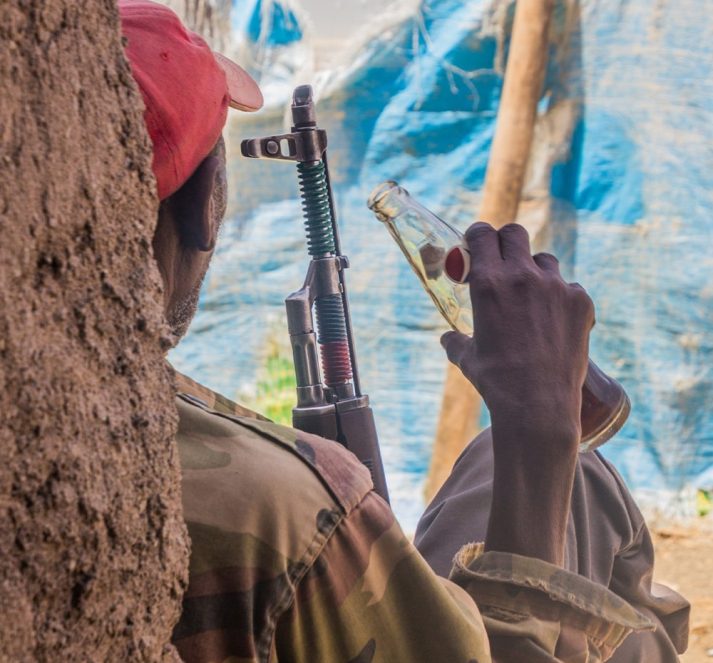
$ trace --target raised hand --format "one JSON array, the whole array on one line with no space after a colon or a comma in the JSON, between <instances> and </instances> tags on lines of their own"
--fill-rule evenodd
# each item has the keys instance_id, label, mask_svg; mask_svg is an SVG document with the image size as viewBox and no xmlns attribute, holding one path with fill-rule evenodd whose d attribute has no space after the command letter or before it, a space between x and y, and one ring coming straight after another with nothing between
<instances>
[{"instance_id":1,"label":"raised hand","mask_svg":"<svg viewBox=\"0 0 713 663\"><path fill-rule=\"evenodd\" d=\"M589 333L594 323L594 308L590 298L580 285L563 281L556 258L548 254L531 255L527 231L521 225L509 224L497 231L486 223L475 223L465 234L472 261L469 282L475 317L473 338L451 331L441 338L448 357L479 390L491 413L495 461L493 504L485 548L535 556L561 564L564 552L564 533L580 434L581 389L587 371Z\"/></svg>"}]
</instances>

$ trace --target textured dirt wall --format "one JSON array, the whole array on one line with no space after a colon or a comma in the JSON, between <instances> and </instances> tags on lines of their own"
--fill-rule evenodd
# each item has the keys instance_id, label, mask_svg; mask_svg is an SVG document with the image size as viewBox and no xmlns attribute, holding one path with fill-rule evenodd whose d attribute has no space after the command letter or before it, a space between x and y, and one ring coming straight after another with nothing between
<instances>
[{"instance_id":1,"label":"textured dirt wall","mask_svg":"<svg viewBox=\"0 0 713 663\"><path fill-rule=\"evenodd\" d=\"M172 439L176 423L171 381L163 362L166 339L160 308L159 280L149 248L156 215L150 166L150 149L141 118L141 102L122 52L114 0L1 0L0 11L0 423L0 661L148 661L174 658L166 644L178 613L186 572L187 542L180 511L177 458Z\"/></svg>"}]
</instances>

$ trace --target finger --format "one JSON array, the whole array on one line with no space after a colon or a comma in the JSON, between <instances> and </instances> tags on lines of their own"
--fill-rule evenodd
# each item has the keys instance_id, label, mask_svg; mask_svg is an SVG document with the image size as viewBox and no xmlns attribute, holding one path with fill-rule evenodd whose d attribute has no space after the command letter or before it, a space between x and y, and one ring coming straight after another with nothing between
<instances>
[{"instance_id":1,"label":"finger","mask_svg":"<svg viewBox=\"0 0 713 663\"><path fill-rule=\"evenodd\" d=\"M508 261L528 263L532 262L528 231L521 225L514 223L510 223L505 225L498 231L500 250L503 260Z\"/></svg>"},{"instance_id":2,"label":"finger","mask_svg":"<svg viewBox=\"0 0 713 663\"><path fill-rule=\"evenodd\" d=\"M470 337L461 333L453 331L449 331L442 335L440 341L442 346L446 352L449 361L459 367L461 366L461 361L471 341Z\"/></svg>"},{"instance_id":3,"label":"finger","mask_svg":"<svg viewBox=\"0 0 713 663\"><path fill-rule=\"evenodd\" d=\"M533 260L542 271L549 272L554 274L560 277L559 261L554 255L547 253L539 253L533 256Z\"/></svg>"},{"instance_id":4,"label":"finger","mask_svg":"<svg viewBox=\"0 0 713 663\"><path fill-rule=\"evenodd\" d=\"M591 329L596 325L596 316L594 304L586 289L580 284L576 282L568 283L568 287L572 290L576 292L579 301L581 305L582 316L588 320L589 326Z\"/></svg>"},{"instance_id":5,"label":"finger","mask_svg":"<svg viewBox=\"0 0 713 663\"><path fill-rule=\"evenodd\" d=\"M497 231L489 224L482 222L477 222L469 227L465 234L465 240L468 250L471 255L471 270L489 269L499 267L502 262Z\"/></svg>"}]
</instances>

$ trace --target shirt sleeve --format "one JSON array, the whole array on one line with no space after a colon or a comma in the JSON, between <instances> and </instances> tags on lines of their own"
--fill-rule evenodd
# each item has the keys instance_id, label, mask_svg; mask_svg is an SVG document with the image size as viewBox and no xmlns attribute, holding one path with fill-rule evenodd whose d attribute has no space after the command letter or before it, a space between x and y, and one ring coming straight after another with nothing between
<instances>
[{"instance_id":1,"label":"shirt sleeve","mask_svg":"<svg viewBox=\"0 0 713 663\"><path fill-rule=\"evenodd\" d=\"M647 621L614 594L590 581L538 560L499 553L482 553L482 546L466 546L457 555L450 581L435 575L400 528L388 506L372 492L340 524L296 589L293 601L278 618L272 656L281 663L325 661L351 663L391 663L395 661L467 663L565 661L604 661L629 632L649 626Z\"/></svg>"},{"instance_id":2,"label":"shirt sleeve","mask_svg":"<svg viewBox=\"0 0 713 663\"><path fill-rule=\"evenodd\" d=\"M557 661L597 663L607 660L630 633L653 629L653 624L612 591L583 577L538 559L493 551L485 553L483 544L469 544L461 549L456 556L450 577L477 602L487 630L494 662L528 661L534 663Z\"/></svg>"},{"instance_id":3,"label":"shirt sleeve","mask_svg":"<svg viewBox=\"0 0 713 663\"><path fill-rule=\"evenodd\" d=\"M491 663L485 628L477 607L463 589L445 579L436 576L401 530L390 509L383 500L371 492L342 522L327 542L322 552L297 589L292 604L279 619L275 635L274 654L278 662L387 663L406 661L413 663Z\"/></svg>"}]
</instances>

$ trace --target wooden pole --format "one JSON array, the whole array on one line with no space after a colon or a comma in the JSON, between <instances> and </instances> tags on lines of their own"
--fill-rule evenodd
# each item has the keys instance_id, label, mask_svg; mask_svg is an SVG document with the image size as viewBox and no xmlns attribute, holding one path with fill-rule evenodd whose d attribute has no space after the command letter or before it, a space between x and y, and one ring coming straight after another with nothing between
<instances>
[{"instance_id":1,"label":"wooden pole","mask_svg":"<svg viewBox=\"0 0 713 663\"><path fill-rule=\"evenodd\" d=\"M486 221L498 228L516 219L530 153L539 100L546 68L549 39L549 26L554 0L517 0L510 48L499 109L495 136L492 145L478 220ZM447 370L441 410L429 473L425 488L426 499L430 500L446 479L455 461L465 446L476 435L481 403L479 395L457 368L449 364Z\"/></svg>"}]
</instances>

